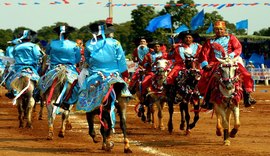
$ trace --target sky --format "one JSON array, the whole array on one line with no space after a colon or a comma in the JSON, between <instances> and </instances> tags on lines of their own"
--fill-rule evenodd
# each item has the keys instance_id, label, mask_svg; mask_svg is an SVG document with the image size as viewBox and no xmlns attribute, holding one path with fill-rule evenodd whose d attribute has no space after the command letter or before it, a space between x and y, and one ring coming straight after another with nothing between
<instances>
[{"instance_id":1,"label":"sky","mask_svg":"<svg viewBox=\"0 0 270 156\"><path fill-rule=\"evenodd\" d=\"M109 8L105 6L110 0L0 0L0 29L11 29L13 30L18 27L23 26L35 30L35 31L40 29L44 26L49 26L53 25L57 22L65 22L77 28L79 28L97 20L105 20L109 15ZM270 27L270 22L269 18L270 12L270 6L264 5L264 3L270 3L270 0L192 0L197 4L215 4L242 3L259 3L259 5L249 6L240 5L242 6L225 7L218 9L214 7L197 7L198 11L204 10L204 12L210 13L213 11L218 11L223 18L231 23L235 23L248 18L249 23L248 34L252 34L255 31ZM131 10L138 8L135 6L125 6L122 5L113 7L113 22L118 24L131 20ZM165 4L170 0L112 0L112 4ZM49 4L56 1L61 2L61 4ZM156 11L160 10L164 7L157 6ZM69 4L64 4L64 1L69 1ZM26 5L18 5L21 4L28 4Z\"/></svg>"}]
</instances>

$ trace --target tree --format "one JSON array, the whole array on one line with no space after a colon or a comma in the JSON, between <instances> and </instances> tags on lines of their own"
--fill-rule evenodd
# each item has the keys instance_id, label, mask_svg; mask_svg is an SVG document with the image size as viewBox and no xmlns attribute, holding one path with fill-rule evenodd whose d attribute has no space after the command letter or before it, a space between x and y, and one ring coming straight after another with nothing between
<instances>
[{"instance_id":1,"label":"tree","mask_svg":"<svg viewBox=\"0 0 270 156\"><path fill-rule=\"evenodd\" d=\"M264 36L270 36L270 27L262 29L257 32L256 30L253 35Z\"/></svg>"}]
</instances>

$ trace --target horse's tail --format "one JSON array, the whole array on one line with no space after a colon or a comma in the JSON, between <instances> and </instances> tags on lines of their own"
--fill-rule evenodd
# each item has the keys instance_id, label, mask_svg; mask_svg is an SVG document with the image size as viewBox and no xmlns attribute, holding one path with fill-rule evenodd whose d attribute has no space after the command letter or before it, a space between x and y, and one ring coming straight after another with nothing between
<instances>
[{"instance_id":1,"label":"horse's tail","mask_svg":"<svg viewBox=\"0 0 270 156\"><path fill-rule=\"evenodd\" d=\"M16 95L16 96L13 100L13 105L17 104L16 103L16 100L24 93L29 89L31 84L31 80L30 78L26 76L24 76L20 77L17 81L16 79L17 82L15 82L14 88L17 88L15 89L20 91L18 95Z\"/></svg>"},{"instance_id":2,"label":"horse's tail","mask_svg":"<svg viewBox=\"0 0 270 156\"><path fill-rule=\"evenodd\" d=\"M65 66L60 66L58 72L57 73L58 85L60 83L61 84L65 83L65 82L67 79L67 71Z\"/></svg>"}]
</instances>

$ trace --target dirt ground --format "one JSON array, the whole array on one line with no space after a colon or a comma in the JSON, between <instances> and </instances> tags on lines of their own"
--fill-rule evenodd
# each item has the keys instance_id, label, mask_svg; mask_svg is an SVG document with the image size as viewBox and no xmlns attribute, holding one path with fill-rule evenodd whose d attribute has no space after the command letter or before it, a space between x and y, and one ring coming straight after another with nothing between
<instances>
[{"instance_id":1,"label":"dirt ground","mask_svg":"<svg viewBox=\"0 0 270 156\"><path fill-rule=\"evenodd\" d=\"M215 123L216 125L215 115L212 119L212 114L201 112L200 119L195 127L192 131L190 136L185 136L183 131L179 130L180 115L178 106L175 106L174 123L174 130L172 135L168 133L167 128L164 130L153 129L150 124L142 122L136 115L134 109L135 101L129 102L127 118L128 136L133 153L128 155L155 155L168 156L172 155L195 156L213 156L219 155L228 156L259 156L270 155L270 86L260 85L256 87L256 92L252 94L256 98L257 102L254 108L245 109L241 104L241 109L240 116L241 126L236 138L231 138L231 146L224 146L222 137L215 136ZM11 101L4 96L5 91L2 88L0 100L0 156L10 156L14 155L19 156L48 156L55 155L66 156L71 155L75 156L92 155L125 155L123 152L123 141L118 122L116 128L116 133L113 137L115 145L113 149L110 153L101 150L101 143L94 144L88 133L88 129L84 114L80 113L72 112L71 117L73 129L66 132L65 138L57 138L61 119L58 115L55 124L55 136L53 141L46 140L48 129L46 115L46 107L44 110L44 115L43 120L37 120L37 113L34 113L33 125L33 129L19 129L18 126L17 112L16 107L12 105ZM165 107L164 118L164 125L167 126L168 116L167 106ZM99 126L97 119L97 130Z\"/></svg>"}]
</instances>

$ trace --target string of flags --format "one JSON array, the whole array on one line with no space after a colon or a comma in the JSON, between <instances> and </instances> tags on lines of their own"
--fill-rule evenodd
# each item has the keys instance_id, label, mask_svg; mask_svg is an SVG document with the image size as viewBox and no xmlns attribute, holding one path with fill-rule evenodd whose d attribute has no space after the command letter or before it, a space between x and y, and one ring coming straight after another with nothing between
<instances>
[{"instance_id":1,"label":"string of flags","mask_svg":"<svg viewBox=\"0 0 270 156\"><path fill-rule=\"evenodd\" d=\"M251 3L225 3L221 4L215 3L216 4L209 3L197 4L199 3L193 4L186 4L182 3L170 4L159 4L157 3L153 4L149 4L145 3L144 4L140 3L131 3L133 4L127 3L118 4L114 3L104 3L99 1L95 3L98 5L102 5L106 7L112 6L113 7L129 7L144 6L163 7L189 7L212 7L217 9L221 9L225 7L245 6L257 6L259 5L270 6L270 3L261 3L257 2ZM39 0L33 0L33 2L27 2L29 3L24 2L20 2L16 3L8 2L0 3L0 5L10 6L13 5L19 5L23 6L30 5L39 5L43 4L56 5L62 5L60 4L69 5L74 5L72 4L81 5L86 5L88 2L84 0L79 0L75 2L74 0L73 1L67 0L49 0L46 2Z\"/></svg>"}]
</instances>

